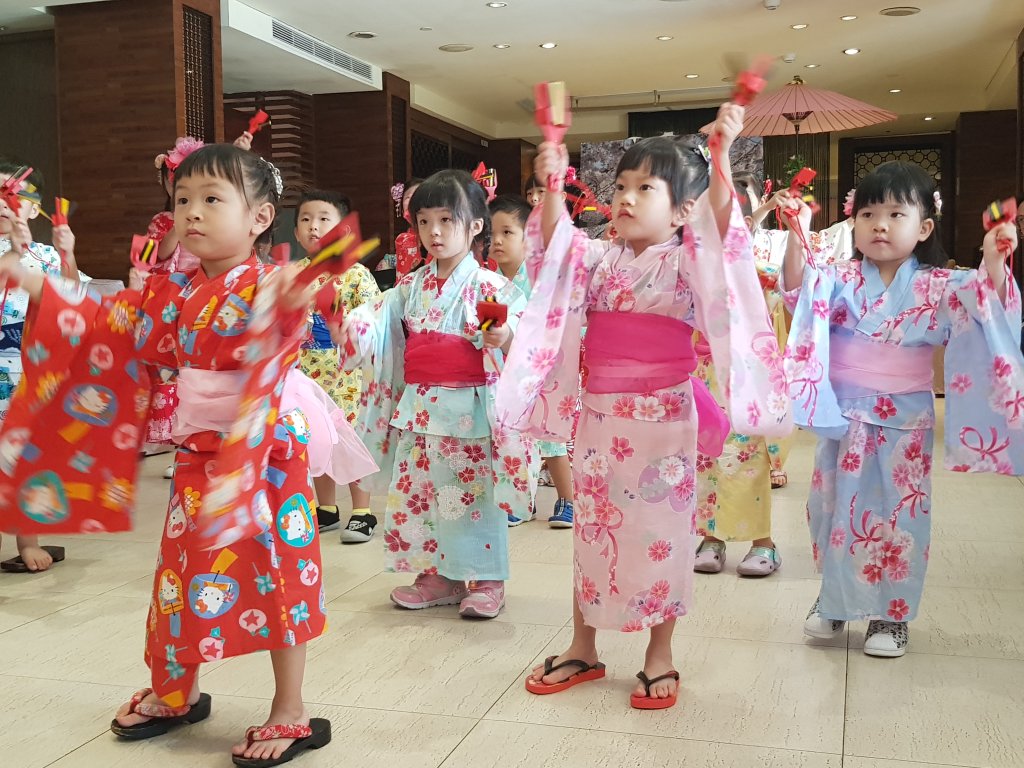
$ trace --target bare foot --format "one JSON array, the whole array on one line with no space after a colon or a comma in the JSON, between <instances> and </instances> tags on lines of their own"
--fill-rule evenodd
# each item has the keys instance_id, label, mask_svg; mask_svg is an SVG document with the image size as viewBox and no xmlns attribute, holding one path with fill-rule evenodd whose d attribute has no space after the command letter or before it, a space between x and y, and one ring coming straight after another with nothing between
<instances>
[{"instance_id":1,"label":"bare foot","mask_svg":"<svg viewBox=\"0 0 1024 768\"><path fill-rule=\"evenodd\" d=\"M47 571L53 562L51 555L39 546L26 545L19 547L19 554L29 571L36 572Z\"/></svg>"},{"instance_id":2,"label":"bare foot","mask_svg":"<svg viewBox=\"0 0 1024 768\"><path fill-rule=\"evenodd\" d=\"M670 653L666 655L654 654L648 652L643 671L650 680L675 670ZM649 694L650 698L668 698L677 692L679 682L671 678L667 678L658 682L651 686ZM641 698L648 695L643 682L639 682L633 694Z\"/></svg>"},{"instance_id":3,"label":"bare foot","mask_svg":"<svg viewBox=\"0 0 1024 768\"><path fill-rule=\"evenodd\" d=\"M124 727L130 727L147 722L154 718L143 715L136 712L129 712L130 706L130 701L122 705L116 712L115 717L118 723ZM170 706L154 693L151 693L141 700L140 705ZM200 695L200 691L197 684L190 693L187 702L190 706L195 705L199 701Z\"/></svg>"},{"instance_id":4,"label":"bare foot","mask_svg":"<svg viewBox=\"0 0 1024 768\"><path fill-rule=\"evenodd\" d=\"M273 760L279 758L284 751L297 740L287 738L264 741L256 741L249 745L248 741L244 739L232 748L233 755L250 759ZM278 710L272 707L271 713L262 727L277 725L309 725L310 721L309 713L304 707L298 711L292 711Z\"/></svg>"},{"instance_id":5,"label":"bare foot","mask_svg":"<svg viewBox=\"0 0 1024 768\"><path fill-rule=\"evenodd\" d=\"M530 679L549 685L560 683L575 675L580 673L581 669L576 665L570 665L554 671L548 675L544 674L545 666L541 665L533 670L530 675ZM567 651L553 660L552 666L556 666L566 660L573 659L580 660L592 665L599 661L596 647L576 648L571 646Z\"/></svg>"}]
</instances>

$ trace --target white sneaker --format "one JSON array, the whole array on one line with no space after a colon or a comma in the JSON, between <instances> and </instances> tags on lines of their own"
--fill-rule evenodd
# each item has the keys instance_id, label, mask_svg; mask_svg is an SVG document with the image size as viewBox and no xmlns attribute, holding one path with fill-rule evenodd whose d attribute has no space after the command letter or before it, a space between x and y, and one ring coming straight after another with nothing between
<instances>
[{"instance_id":1,"label":"white sneaker","mask_svg":"<svg viewBox=\"0 0 1024 768\"><path fill-rule=\"evenodd\" d=\"M891 658L900 657L905 654L909 639L908 623L904 622L892 622L880 620L871 620L869 624L865 638L864 653L871 656Z\"/></svg>"},{"instance_id":2,"label":"white sneaker","mask_svg":"<svg viewBox=\"0 0 1024 768\"><path fill-rule=\"evenodd\" d=\"M821 616L819 612L820 606L820 595L808 614L803 627L804 634L810 637L820 639L830 639L836 637L842 632L845 627L845 621L828 619Z\"/></svg>"}]
</instances>

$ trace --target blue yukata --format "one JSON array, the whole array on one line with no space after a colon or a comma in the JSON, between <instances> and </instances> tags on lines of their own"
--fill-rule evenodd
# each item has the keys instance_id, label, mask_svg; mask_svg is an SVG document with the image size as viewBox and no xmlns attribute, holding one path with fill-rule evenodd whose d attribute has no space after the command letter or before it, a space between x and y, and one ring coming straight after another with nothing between
<instances>
[{"instance_id":1,"label":"blue yukata","mask_svg":"<svg viewBox=\"0 0 1024 768\"><path fill-rule=\"evenodd\" d=\"M872 619L903 622L916 618L929 557L931 521L931 477L936 416L932 388L932 348L945 344L945 466L955 471L1024 475L1024 365L1019 346L1021 306L1019 289L1007 273L1006 300L1001 302L986 271L921 268L914 256L901 265L887 288L873 262L854 260L819 267L808 261L800 288L784 294L794 315L785 356L785 367L798 424L816 431L819 437L807 511L814 558L821 575L820 616L837 620Z\"/></svg>"},{"instance_id":2,"label":"blue yukata","mask_svg":"<svg viewBox=\"0 0 1024 768\"><path fill-rule=\"evenodd\" d=\"M362 364L363 386L360 415L355 426L382 471L365 482L374 494L387 490L385 521L386 568L396 572L439 574L453 580L506 580L509 575L507 515L526 516L537 481L530 438L494 427L494 391L505 359L500 349L484 350L476 303L489 296L508 306L508 324L514 333L527 302L523 293L503 276L482 268L470 254L442 281L433 262L405 276L373 304L361 305L347 316L343 329L342 367L350 370Z\"/></svg>"}]
</instances>

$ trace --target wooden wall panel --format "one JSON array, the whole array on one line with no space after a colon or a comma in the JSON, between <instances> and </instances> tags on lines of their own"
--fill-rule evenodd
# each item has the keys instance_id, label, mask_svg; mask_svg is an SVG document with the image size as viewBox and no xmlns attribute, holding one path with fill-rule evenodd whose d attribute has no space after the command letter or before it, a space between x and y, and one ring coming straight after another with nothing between
<instances>
[{"instance_id":1,"label":"wooden wall panel","mask_svg":"<svg viewBox=\"0 0 1024 768\"><path fill-rule=\"evenodd\" d=\"M1016 190L1016 167L1009 159L1016 157L1016 112L1012 110L981 112L960 113L956 129L957 191L957 206L955 218L955 251L959 262L973 267L981 261L977 253L984 236L981 214L986 205L996 199L1002 199L1014 195Z\"/></svg>"},{"instance_id":2,"label":"wooden wall panel","mask_svg":"<svg viewBox=\"0 0 1024 768\"><path fill-rule=\"evenodd\" d=\"M58 103L62 193L79 205L71 222L78 238L77 256L83 271L100 278L124 278L128 269L128 253L132 234L144 231L150 217L164 205L164 196L156 180L152 157L171 146L184 129L183 67L181 60L181 7L186 4L213 17L215 138L222 137L220 29L219 2L212 0L114 0L107 2L54 7Z\"/></svg>"}]
</instances>

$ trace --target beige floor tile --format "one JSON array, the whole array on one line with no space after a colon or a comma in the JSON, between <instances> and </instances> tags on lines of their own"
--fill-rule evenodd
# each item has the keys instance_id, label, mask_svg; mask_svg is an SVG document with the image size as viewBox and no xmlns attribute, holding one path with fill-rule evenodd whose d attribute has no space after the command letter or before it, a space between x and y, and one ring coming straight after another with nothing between
<instances>
[{"instance_id":1,"label":"beige floor tile","mask_svg":"<svg viewBox=\"0 0 1024 768\"><path fill-rule=\"evenodd\" d=\"M0 762L10 768L40 768L47 766L107 731L113 714L117 708L135 689L104 685L82 684L0 675L0 685L5 703L0 713ZM77 763L85 768L87 763Z\"/></svg>"},{"instance_id":2,"label":"beige floor tile","mask_svg":"<svg viewBox=\"0 0 1024 768\"><path fill-rule=\"evenodd\" d=\"M149 673L143 661L145 621L149 603L118 596L87 597L73 605L11 630L0 635L0 658L4 658L4 669L22 676L67 681L69 686L85 683L109 684L140 687L149 682Z\"/></svg>"},{"instance_id":3,"label":"beige floor tile","mask_svg":"<svg viewBox=\"0 0 1024 768\"><path fill-rule=\"evenodd\" d=\"M914 653L1024 660L1024 592L940 587L930 585L926 587L918 618L910 624L911 638L909 650ZM865 623L861 622L850 631L850 648L858 651L863 648Z\"/></svg>"},{"instance_id":4,"label":"beige floor tile","mask_svg":"<svg viewBox=\"0 0 1024 768\"><path fill-rule=\"evenodd\" d=\"M607 679L580 685L562 693L538 697L524 690L522 679L516 681L484 719L698 739L717 739L743 745L838 753L842 750L844 693L847 650L681 636L675 639L675 658L682 677L680 699L673 709L655 713L631 709L628 697L636 682L633 676L641 666L647 638L610 633L599 636L599 649L609 671ZM569 633L567 629L536 658L563 651L568 643Z\"/></svg>"},{"instance_id":5,"label":"beige floor tile","mask_svg":"<svg viewBox=\"0 0 1024 768\"><path fill-rule=\"evenodd\" d=\"M391 768L434 768L453 750L476 723L473 719L402 713L383 713L376 710L317 705L310 707L311 716L332 720L332 742L322 750L308 752L295 764L307 768L335 768L339 766L387 766ZM164 737L145 742L125 742L105 733L53 764L53 768L136 768L140 766L230 766L230 747L242 738L246 727L265 716L268 702L227 696L215 696L211 717L202 723L176 730Z\"/></svg>"},{"instance_id":6,"label":"beige floor tile","mask_svg":"<svg viewBox=\"0 0 1024 768\"><path fill-rule=\"evenodd\" d=\"M50 592L31 597L10 597L0 591L0 634L61 610L89 598L89 596L80 593L62 592Z\"/></svg>"},{"instance_id":7,"label":"beige floor tile","mask_svg":"<svg viewBox=\"0 0 1024 768\"><path fill-rule=\"evenodd\" d=\"M842 768L840 755L770 749L676 739L517 723L484 721L478 725L443 764L443 768L617 768L623 766L643 766L647 768L726 768L756 765L760 768Z\"/></svg>"},{"instance_id":8,"label":"beige floor tile","mask_svg":"<svg viewBox=\"0 0 1024 768\"><path fill-rule=\"evenodd\" d=\"M506 583L506 607L494 621L503 623L524 624L537 624L560 627L572 618L572 570L569 564L515 563L512 569L512 578ZM412 577L408 574L381 573L347 592L329 604L330 609L388 614L392 616L397 609L389 598L390 591L395 587L411 583ZM456 607L446 606L416 611L416 617L450 619Z\"/></svg>"},{"instance_id":9,"label":"beige floor tile","mask_svg":"<svg viewBox=\"0 0 1024 768\"><path fill-rule=\"evenodd\" d=\"M677 624L677 633L684 636L694 636L788 643L824 645L846 648L846 632L831 640L811 640L803 635L803 620L818 595L819 584L818 580L780 579L777 575L762 579L741 578L728 570L712 575L697 574L695 586L695 606L691 614Z\"/></svg>"},{"instance_id":10,"label":"beige floor tile","mask_svg":"<svg viewBox=\"0 0 1024 768\"><path fill-rule=\"evenodd\" d=\"M305 696L309 702L478 718L519 678L528 665L553 638L558 628L482 621L425 619L413 613L396 609L393 615L331 611L329 633L310 644ZM271 666L265 655L232 659L202 679L205 691L258 698L269 698L273 692Z\"/></svg>"},{"instance_id":11,"label":"beige floor tile","mask_svg":"<svg viewBox=\"0 0 1024 768\"><path fill-rule=\"evenodd\" d=\"M996 540L987 542L967 541L956 539L932 541L925 589L936 586L1007 590L1024 590L1024 543L1007 542Z\"/></svg>"},{"instance_id":12,"label":"beige floor tile","mask_svg":"<svg viewBox=\"0 0 1024 768\"><path fill-rule=\"evenodd\" d=\"M912 762L905 761L858 757L847 755L843 757L843 768L956 768L947 764L943 764Z\"/></svg>"},{"instance_id":13,"label":"beige floor tile","mask_svg":"<svg viewBox=\"0 0 1024 768\"><path fill-rule=\"evenodd\" d=\"M0 573L0 593L9 596L31 597L49 592L73 592L98 595L146 576L152 576L158 552L158 544L116 539L99 539L91 537L54 537L45 537L42 543L65 546L66 560L53 566L46 572L32 575ZM8 547L7 539L12 537L5 537L4 548ZM10 554L15 554L11 545Z\"/></svg>"},{"instance_id":14,"label":"beige floor tile","mask_svg":"<svg viewBox=\"0 0 1024 768\"><path fill-rule=\"evenodd\" d=\"M1019 768L1024 758L1024 662L915 654L894 660L878 659L851 652L849 660L845 752L857 756L998 768Z\"/></svg>"}]
</instances>

